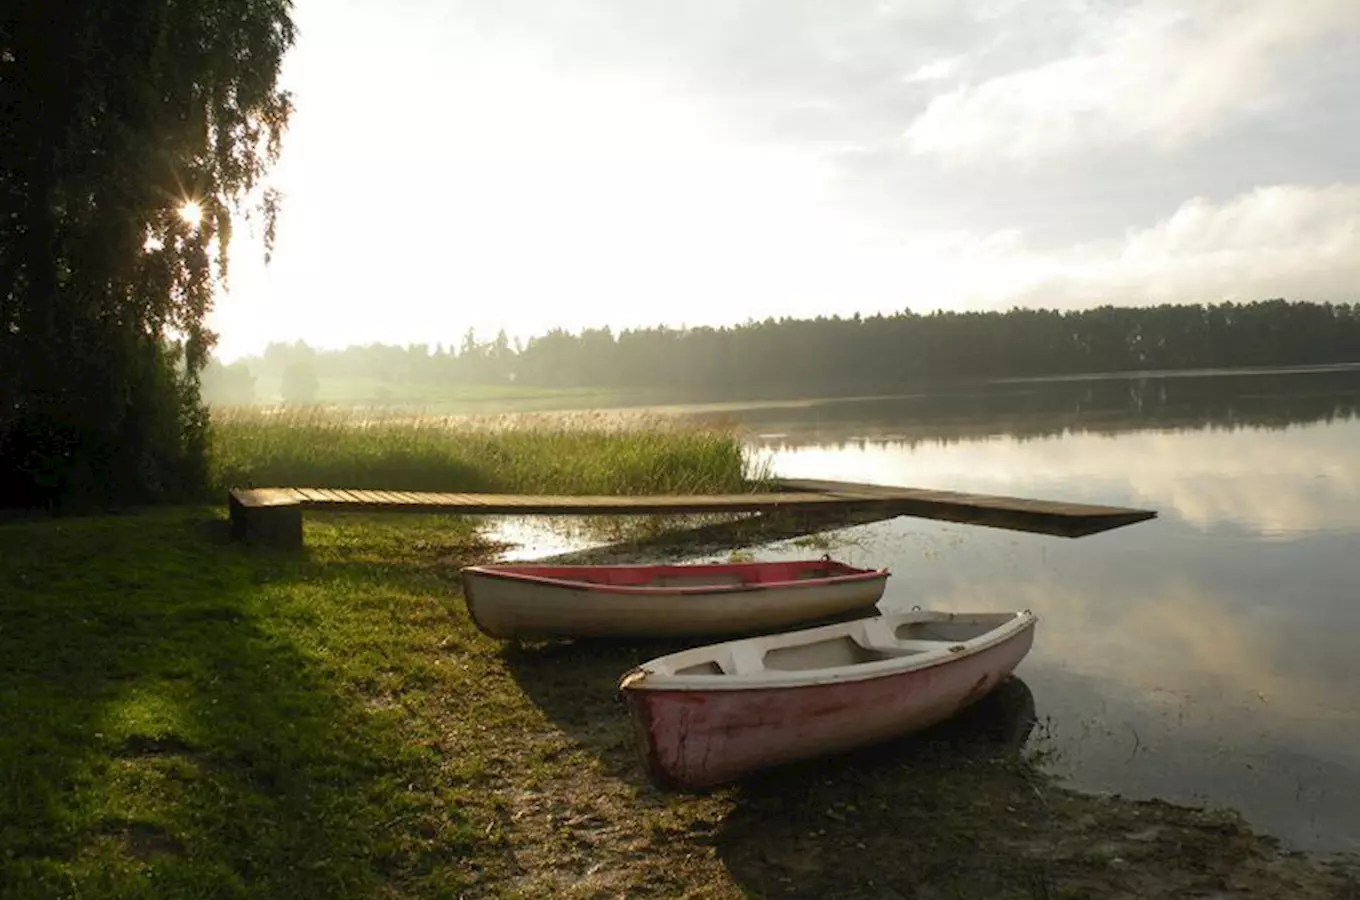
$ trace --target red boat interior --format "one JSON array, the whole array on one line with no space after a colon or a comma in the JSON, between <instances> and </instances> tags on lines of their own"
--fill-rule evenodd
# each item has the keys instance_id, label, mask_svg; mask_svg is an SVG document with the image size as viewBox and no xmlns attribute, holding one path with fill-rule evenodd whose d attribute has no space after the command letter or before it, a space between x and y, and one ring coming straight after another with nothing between
<instances>
[{"instance_id":1,"label":"red boat interior","mask_svg":"<svg viewBox=\"0 0 1360 900\"><path fill-rule=\"evenodd\" d=\"M832 560L820 559L767 563L742 563L699 565L574 566L496 566L495 570L503 573L566 581L583 582L620 587L682 587L712 585L768 584L870 574L875 571L857 568Z\"/></svg>"}]
</instances>

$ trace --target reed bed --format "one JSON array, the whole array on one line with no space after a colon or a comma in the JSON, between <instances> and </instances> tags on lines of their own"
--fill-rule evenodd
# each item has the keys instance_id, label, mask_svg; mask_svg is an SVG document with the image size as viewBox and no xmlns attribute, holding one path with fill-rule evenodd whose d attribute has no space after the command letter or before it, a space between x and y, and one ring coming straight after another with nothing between
<instances>
[{"instance_id":1,"label":"reed bed","mask_svg":"<svg viewBox=\"0 0 1360 900\"><path fill-rule=\"evenodd\" d=\"M749 455L734 430L720 422L703 423L661 415L579 412L481 416L425 416L409 413L310 407L302 408L218 408L213 412L211 461L214 490L238 486L294 486L402 490L584 494L723 493L750 490L768 476L767 466Z\"/></svg>"}]
</instances>

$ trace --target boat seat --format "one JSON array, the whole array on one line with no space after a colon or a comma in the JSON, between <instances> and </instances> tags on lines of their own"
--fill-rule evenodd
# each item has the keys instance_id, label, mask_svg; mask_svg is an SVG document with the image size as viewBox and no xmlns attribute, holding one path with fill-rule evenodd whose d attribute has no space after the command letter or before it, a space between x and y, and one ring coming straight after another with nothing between
<instances>
[{"instance_id":1,"label":"boat seat","mask_svg":"<svg viewBox=\"0 0 1360 900\"><path fill-rule=\"evenodd\" d=\"M947 641L912 639L898 641L894 646L901 649L918 653L929 652L956 646L963 642L957 641Z\"/></svg>"},{"instance_id":2,"label":"boat seat","mask_svg":"<svg viewBox=\"0 0 1360 900\"><path fill-rule=\"evenodd\" d=\"M862 638L856 641L866 648L888 650L896 648L899 642L894 633L893 629L887 622L880 619L871 619L864 622L862 628Z\"/></svg>"},{"instance_id":3,"label":"boat seat","mask_svg":"<svg viewBox=\"0 0 1360 900\"><path fill-rule=\"evenodd\" d=\"M893 654L903 655L933 651L958 643L957 641L944 641L913 639L903 639L896 637L895 627L887 621L879 619L866 621L863 628L863 638L856 641L867 649Z\"/></svg>"},{"instance_id":4,"label":"boat seat","mask_svg":"<svg viewBox=\"0 0 1360 900\"><path fill-rule=\"evenodd\" d=\"M763 651L753 646L739 644L733 647L731 654L731 667L723 666L728 673L737 675L752 674L764 671Z\"/></svg>"}]
</instances>

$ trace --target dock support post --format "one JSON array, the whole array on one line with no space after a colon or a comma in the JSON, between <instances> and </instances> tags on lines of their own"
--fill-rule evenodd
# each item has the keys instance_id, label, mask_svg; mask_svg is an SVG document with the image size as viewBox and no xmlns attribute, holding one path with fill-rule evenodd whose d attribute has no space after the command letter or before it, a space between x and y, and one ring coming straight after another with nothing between
<instances>
[{"instance_id":1,"label":"dock support post","mask_svg":"<svg viewBox=\"0 0 1360 900\"><path fill-rule=\"evenodd\" d=\"M296 499L277 498L264 503L246 505L234 491L229 493L230 535L233 540L284 550L301 550L303 546L302 506Z\"/></svg>"}]
</instances>

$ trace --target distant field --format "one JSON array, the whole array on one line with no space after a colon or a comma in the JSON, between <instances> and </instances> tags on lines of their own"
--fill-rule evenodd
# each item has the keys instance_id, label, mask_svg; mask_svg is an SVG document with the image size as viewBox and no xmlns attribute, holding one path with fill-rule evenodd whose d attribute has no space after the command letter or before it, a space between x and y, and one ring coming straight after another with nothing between
<instances>
[{"instance_id":1,"label":"distant field","mask_svg":"<svg viewBox=\"0 0 1360 900\"><path fill-rule=\"evenodd\" d=\"M437 414L496 412L522 412L609 407L633 405L636 396L629 392L587 388L552 388L506 385L433 384L384 382L374 378L324 378L320 383L315 403L346 407L394 407ZM256 401L262 404L274 404L282 401L280 379L261 376L256 379Z\"/></svg>"},{"instance_id":2,"label":"distant field","mask_svg":"<svg viewBox=\"0 0 1360 900\"><path fill-rule=\"evenodd\" d=\"M322 381L316 403L342 408L402 410L433 415L482 415L588 410L631 410L687 416L733 414L752 409L812 407L829 401L886 400L948 394L960 390L988 392L996 386L1013 384L1056 385L1085 382L1284 375L1314 375L1360 371L1360 363L1315 366L1154 370L972 380L960 379L923 382L911 391L846 390L830 384L825 390L784 395L768 392L750 394L739 392L721 396L712 391L650 390L626 390L595 388L553 388L507 385L432 384L384 382L369 378L335 378ZM281 402L279 379L260 376L256 382L256 402L271 406Z\"/></svg>"}]
</instances>

